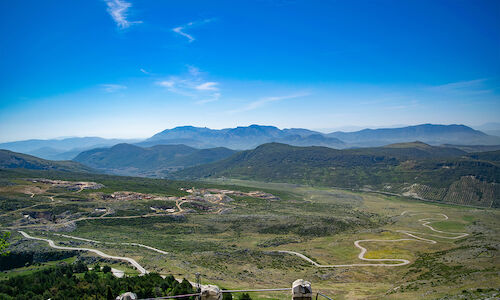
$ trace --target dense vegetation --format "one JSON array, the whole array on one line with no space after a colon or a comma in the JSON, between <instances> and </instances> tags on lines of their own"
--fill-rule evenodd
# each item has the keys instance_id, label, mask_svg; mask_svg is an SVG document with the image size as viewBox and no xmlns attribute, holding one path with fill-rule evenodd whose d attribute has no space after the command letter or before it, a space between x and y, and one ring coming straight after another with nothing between
<instances>
[{"instance_id":1,"label":"dense vegetation","mask_svg":"<svg viewBox=\"0 0 500 300\"><path fill-rule=\"evenodd\" d=\"M195 291L191 284L185 278L182 282L178 282L173 276L167 276L164 280L159 274L148 274L144 276L138 276L119 278L114 277L110 272L111 268L108 266L104 266L101 271L96 271L100 267L89 270L87 266L78 260L75 264L65 264L35 272L31 274L12 277L5 281L0 282L0 299L28 299L33 300L40 299L105 299L110 300L114 299L119 295L125 292L133 292L137 294L139 298L158 297L170 295L178 295L194 293ZM187 297L179 299L192 299Z\"/></svg>"},{"instance_id":2,"label":"dense vegetation","mask_svg":"<svg viewBox=\"0 0 500 300\"><path fill-rule=\"evenodd\" d=\"M44 262L61 260L67 258L77 255L77 251L43 251L27 250L25 251L10 251L0 256L0 271L11 270L11 269L29 266L35 263L40 263Z\"/></svg>"},{"instance_id":3,"label":"dense vegetation","mask_svg":"<svg viewBox=\"0 0 500 300\"><path fill-rule=\"evenodd\" d=\"M222 161L180 171L173 174L178 178L207 178L228 177L269 181L287 182L359 189L366 188L396 193L407 193L419 197L423 197L420 193L420 189L431 189L427 196L431 200L455 202L448 192L455 183L453 193L462 190L461 180L465 177L471 177L478 181L470 181L466 188L471 190L471 202L460 204L500 207L500 190L498 186L500 179L500 167L498 163L499 151L468 154L457 148L435 147L420 143L412 143L392 145L386 147L340 150L321 147L297 147L281 144L272 143L259 146L254 150L244 151Z\"/></svg>"},{"instance_id":4,"label":"dense vegetation","mask_svg":"<svg viewBox=\"0 0 500 300\"><path fill-rule=\"evenodd\" d=\"M32 236L54 240L57 245L98 249L108 254L132 257L149 271L184 276L194 281L193 272L201 273L205 282L234 290L248 288L267 288L287 286L298 278L312 279L315 285L325 287L327 295L348 298L353 283L360 287L359 297L384 298L390 285L402 285L392 293L414 299L434 289L443 294L459 293L472 287L490 288L498 286L496 267L491 267L497 252L498 210L471 209L406 201L401 198L315 187L233 180L223 180L218 184L206 182L182 182L160 179L126 177L97 174L19 169L0 169L0 199L5 198L5 204L14 201L19 211L5 211L0 223L12 231L8 257L0 260L3 269L1 299L16 296L20 299L32 298L71 299L76 297L64 288L81 292L76 298L96 298L95 284L98 299L108 299L126 291L138 293L139 297L169 294L163 279L149 275L150 283L141 284L141 277L122 279L111 277L109 267L104 266L101 272L72 270L71 281L63 270L61 284L47 280L40 282L30 277L62 263L82 262L108 264L131 275L138 273L129 265L102 259L83 251L61 251L48 248L47 243L24 239L15 227L30 226L25 230ZM442 241L431 247L426 243L390 244L368 243L370 257L404 257L413 262L427 253L460 245L461 252L436 260L431 272L441 276L435 280L427 277L427 266L416 269L411 278L404 277L409 267L389 268L319 269L297 256L274 252L278 250L298 251L319 263L356 263L359 251L352 243L358 239L390 239L400 237L394 230L414 228L418 216L400 215L402 211L446 213L451 221L435 223L439 230L470 233L470 238L450 242ZM185 196L187 192L179 189L193 186L229 189L236 191L266 191L279 197L266 199L240 194L231 195L232 199L218 205L201 201L187 202L181 206L186 210L181 214L119 219L112 217L151 214L150 206L175 207L175 201L169 198L162 200L147 197ZM74 181L92 181L105 185L99 189L81 190L55 186L33 178L46 178ZM395 169L409 166L399 163L399 157L423 155L419 150L387 150L404 151L398 157L378 158L372 163L396 161ZM111 199L109 194L121 191L140 192L147 198ZM467 186L479 186L476 179L467 177L448 189L463 192ZM289 299L289 293L251 293L252 298ZM103 214L93 209L104 207L111 213L101 219L83 220L70 224L69 220ZM138 243L169 252L164 255L145 248L121 243ZM53 224L62 224L66 232L48 230ZM448 284L449 271L458 271L460 275L449 277L458 279ZM64 237L60 234L100 241L100 243ZM247 295L236 293L235 299L250 299ZM470 241L475 247L461 247ZM22 293L12 289L22 285ZM468 155L461 153L458 158L465 159ZM484 162L471 157L470 161ZM371 160L367 159L363 163L369 165ZM227 293L223 299L231 299ZM360 153L363 149L351 150ZM35 289L43 283L44 287Z\"/></svg>"},{"instance_id":5,"label":"dense vegetation","mask_svg":"<svg viewBox=\"0 0 500 300\"><path fill-rule=\"evenodd\" d=\"M5 250L7 249L9 245L8 240L10 236L10 232L4 232L0 234L0 258L3 256L7 255L9 253Z\"/></svg>"},{"instance_id":6,"label":"dense vegetation","mask_svg":"<svg viewBox=\"0 0 500 300\"><path fill-rule=\"evenodd\" d=\"M54 170L8 169L4 169L0 168L0 186L13 185L15 180L22 178L44 178L57 180L80 181L89 181L101 183L105 186L97 191L107 193L119 191L132 191L142 193L164 194L177 196L186 195L180 188L190 187L203 188L232 188L242 191L249 191L253 189L240 186L232 186L211 184L195 181L185 181L149 178L143 177L135 177L121 176L92 173L65 172ZM9 197L15 198L18 202L19 206L27 206L30 200L20 194L9 194ZM12 200L4 200L5 194L0 195L0 202L9 207ZM86 193L91 193L94 191L84 191L78 195L71 194L71 198L86 197ZM280 197L280 192L271 191L276 195ZM25 201L25 205L21 205L21 201ZM17 209L13 207L10 209Z\"/></svg>"},{"instance_id":7,"label":"dense vegetation","mask_svg":"<svg viewBox=\"0 0 500 300\"><path fill-rule=\"evenodd\" d=\"M236 152L227 148L197 149L183 145L158 145L148 148L144 148L129 144L119 144L109 148L102 148L85 151L76 156L73 160L81 163L87 166L108 172L117 174L132 175L137 175L153 177L177 169L212 162L226 158Z\"/></svg>"}]
</instances>

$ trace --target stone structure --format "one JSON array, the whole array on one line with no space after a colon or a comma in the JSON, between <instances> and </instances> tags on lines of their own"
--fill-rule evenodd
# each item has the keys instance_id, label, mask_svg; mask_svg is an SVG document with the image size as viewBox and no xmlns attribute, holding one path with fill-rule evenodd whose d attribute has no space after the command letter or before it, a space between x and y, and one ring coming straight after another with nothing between
<instances>
[{"instance_id":1,"label":"stone structure","mask_svg":"<svg viewBox=\"0 0 500 300\"><path fill-rule=\"evenodd\" d=\"M222 292L220 288L214 285L204 285L202 286L201 295L201 300L222 300L223 297Z\"/></svg>"},{"instance_id":2,"label":"stone structure","mask_svg":"<svg viewBox=\"0 0 500 300\"><path fill-rule=\"evenodd\" d=\"M312 292L311 283L302 279L297 279L299 280L294 281L292 285L292 300L312 300Z\"/></svg>"},{"instance_id":3,"label":"stone structure","mask_svg":"<svg viewBox=\"0 0 500 300\"><path fill-rule=\"evenodd\" d=\"M136 294L131 292L127 292L122 294L121 295L116 297L116 300L137 300L138 298Z\"/></svg>"}]
</instances>

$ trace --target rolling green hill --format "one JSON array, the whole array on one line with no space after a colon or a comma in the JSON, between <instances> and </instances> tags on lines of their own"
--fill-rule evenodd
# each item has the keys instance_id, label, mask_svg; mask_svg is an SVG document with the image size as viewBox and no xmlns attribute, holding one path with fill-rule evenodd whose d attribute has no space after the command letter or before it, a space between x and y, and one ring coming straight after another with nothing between
<instances>
[{"instance_id":1,"label":"rolling green hill","mask_svg":"<svg viewBox=\"0 0 500 300\"><path fill-rule=\"evenodd\" d=\"M225 148L197 149L183 145L158 145L148 148L144 148L129 144L119 144L109 148L94 149L80 153L74 160L87 166L113 174L147 176L151 177L162 176L166 173L183 168L212 162L226 158L235 153L235 151Z\"/></svg>"},{"instance_id":2,"label":"rolling green hill","mask_svg":"<svg viewBox=\"0 0 500 300\"><path fill-rule=\"evenodd\" d=\"M224 160L214 163L187 169L174 173L177 178L212 178L227 177L282 182L287 182L358 189L364 189L394 193L416 198L462 204L492 207L500 207L500 168L497 161L499 151L476 154L468 154L464 151L452 148L430 146L420 142L390 145L385 147L338 150L322 147L297 147L274 143L262 145L253 150L240 152Z\"/></svg>"},{"instance_id":3,"label":"rolling green hill","mask_svg":"<svg viewBox=\"0 0 500 300\"><path fill-rule=\"evenodd\" d=\"M0 150L0 168L11 169L22 168L26 169L43 170L63 171L78 172L96 172L92 168L88 167L76 162L70 161L52 161L43 159L29 155L14 152L7 150Z\"/></svg>"}]
</instances>

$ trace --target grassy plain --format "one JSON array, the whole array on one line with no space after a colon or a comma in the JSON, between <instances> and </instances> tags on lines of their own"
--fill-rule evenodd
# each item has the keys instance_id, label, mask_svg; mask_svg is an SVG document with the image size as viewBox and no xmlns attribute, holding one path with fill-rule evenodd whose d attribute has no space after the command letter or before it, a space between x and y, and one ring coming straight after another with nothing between
<instances>
[{"instance_id":1,"label":"grassy plain","mask_svg":"<svg viewBox=\"0 0 500 300\"><path fill-rule=\"evenodd\" d=\"M60 244L98 249L109 254L134 258L149 271L193 279L196 272L202 273L202 283L216 284L227 289L289 287L295 279L303 278L312 282L313 288L337 299L435 299L451 295L477 295L496 292L489 290L499 286L500 211L421 202L398 197L325 188L315 188L295 185L233 180L191 183L125 178L113 181L104 176L91 179L106 186L102 189L77 192L60 189L10 176L1 181L0 192L1 203L5 203L0 222L3 228L13 232L11 242L18 250L30 244L42 249L49 249L45 243L22 239L16 230L21 228L32 235L52 239ZM95 193L111 193L117 191L134 191L164 197L186 195L179 187L204 187L213 186L240 191L261 190L280 196L280 200L268 200L244 196L233 196L234 201L221 205L229 210L223 213L198 210L193 206L191 212L165 216L154 216L125 219L115 219L110 217L151 214L149 207L159 201L149 199L121 201L98 198ZM416 240L397 242L366 242L361 245L368 249L365 258L400 258L410 260L411 264L398 267L361 267L319 268L294 255L274 252L278 250L296 251L321 264L347 264L364 263L357 258L360 250L354 246L354 241L364 239L379 239L386 240L410 238L396 230L405 230L423 233L422 237L436 239L435 245ZM45 225L22 227L18 221L25 214L36 216L53 215L70 220L88 216L98 216L94 209L104 207L113 212L107 218L77 221L74 227L51 227L50 217ZM436 230L469 233L467 237L453 240L431 237L436 233L425 227L418 220L423 218L436 218L436 222L431 224ZM252 294L253 299L289 299L288 293L275 293ZM120 243L139 243L169 252L164 255L145 248ZM65 234L82 238L117 244L94 243L63 237L56 234ZM129 266L115 262L114 267L133 273ZM436 213L445 213L450 219L442 222ZM176 205L172 200L162 200L166 206ZM16 269L3 274L14 274ZM81 256L93 256L82 252Z\"/></svg>"}]
</instances>

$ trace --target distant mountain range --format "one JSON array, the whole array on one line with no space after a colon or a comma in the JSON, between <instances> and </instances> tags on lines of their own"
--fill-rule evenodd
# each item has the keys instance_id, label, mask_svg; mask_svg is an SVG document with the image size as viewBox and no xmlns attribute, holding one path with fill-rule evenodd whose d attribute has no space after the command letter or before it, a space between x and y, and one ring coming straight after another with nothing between
<instances>
[{"instance_id":1,"label":"distant mountain range","mask_svg":"<svg viewBox=\"0 0 500 300\"><path fill-rule=\"evenodd\" d=\"M275 182L283 182L380 191L386 193L395 193L417 198L460 204L493 207L500 207L500 151L475 153L471 154L456 148L430 146L420 142L396 144L383 147L339 150L323 147L298 147L276 143L264 144L252 150L243 151L221 161L186 169L174 173L169 176L177 179L226 178L236 178Z\"/></svg>"},{"instance_id":2,"label":"distant mountain range","mask_svg":"<svg viewBox=\"0 0 500 300\"><path fill-rule=\"evenodd\" d=\"M373 129L366 129L354 132L336 132L328 134L326 136L337 138L352 146L364 147L369 146L381 146L393 143L401 143L418 140L431 145L453 144L468 145L495 145L500 144L500 137L488 135L482 132L463 125L445 125L423 124L421 125L411 126L399 128Z\"/></svg>"},{"instance_id":3,"label":"distant mountain range","mask_svg":"<svg viewBox=\"0 0 500 300\"><path fill-rule=\"evenodd\" d=\"M479 126L475 127L475 129L479 130L487 134L500 137L500 123L499 123L489 122L491 123L486 123Z\"/></svg>"},{"instance_id":4,"label":"distant mountain range","mask_svg":"<svg viewBox=\"0 0 500 300\"><path fill-rule=\"evenodd\" d=\"M74 159L81 152L97 148L110 147L122 143L133 144L140 147L152 147L158 145L184 145L199 149L223 147L235 150L245 150L252 149L262 144L275 142L297 146L323 146L338 149L381 146L394 143L421 141L431 145L440 145L445 144L467 146L477 145L486 146L500 145L500 137L490 135L463 125L445 125L423 124L398 128L368 129L352 132L335 132L327 134L300 128L282 129L272 126L250 125L252 126L222 129L218 130L200 127L184 126L162 131L145 140L134 140L106 139L95 137L71 138L56 140L30 140L0 144L0 148L37 156L47 159L56 160Z\"/></svg>"},{"instance_id":5,"label":"distant mountain range","mask_svg":"<svg viewBox=\"0 0 500 300\"><path fill-rule=\"evenodd\" d=\"M101 148L85 151L76 156L73 160L95 169L109 173L121 175L156 177L161 177L170 172L188 167L217 161L228 157L235 153L236 151L225 148L198 149L183 145L157 145L149 148L145 148L129 144L119 144L109 148Z\"/></svg>"},{"instance_id":6,"label":"distant mountain range","mask_svg":"<svg viewBox=\"0 0 500 300\"><path fill-rule=\"evenodd\" d=\"M281 130L272 126L263 126L255 125L217 130L190 126L178 127L166 130L156 134L139 145L168 144L181 143L195 147L216 147L221 146L233 149L251 149L265 143L276 142L299 146L323 146L340 149L344 148L359 147L381 146L393 143L409 142L418 140L432 145L449 144L474 145L500 145L500 137L492 136L463 125L445 125L423 124L398 128L376 129L368 129L352 132L336 132L325 134L305 129L285 129Z\"/></svg>"},{"instance_id":7,"label":"distant mountain range","mask_svg":"<svg viewBox=\"0 0 500 300\"><path fill-rule=\"evenodd\" d=\"M238 150L254 148L262 144L272 142L279 142L294 145L320 145L335 148L342 148L346 146L343 142L338 139L333 137L329 137L317 132L305 129L285 129L281 130L273 126L251 125L247 127L240 127L218 130L189 126L178 127L165 130L153 136L145 141L145 143L168 144L177 143L182 140L184 144L191 146L204 148L213 147L225 147Z\"/></svg>"}]
</instances>

